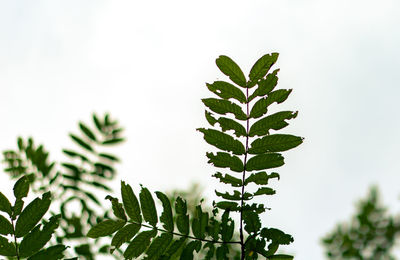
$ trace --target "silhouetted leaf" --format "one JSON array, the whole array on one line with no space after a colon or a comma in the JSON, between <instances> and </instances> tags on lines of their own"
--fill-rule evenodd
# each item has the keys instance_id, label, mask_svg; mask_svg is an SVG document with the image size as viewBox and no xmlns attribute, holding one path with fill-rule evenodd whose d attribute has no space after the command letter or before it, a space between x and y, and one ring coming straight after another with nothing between
<instances>
[{"instance_id":1,"label":"silhouetted leaf","mask_svg":"<svg viewBox=\"0 0 400 260\"><path fill-rule=\"evenodd\" d=\"M243 164L241 160L236 156L231 156L230 154L222 152L217 152L216 156L212 153L208 153L206 154L209 159L208 163L212 164L216 167L223 168L228 168L228 167L233 171L238 172L242 172L243 170Z\"/></svg>"},{"instance_id":2,"label":"silhouetted leaf","mask_svg":"<svg viewBox=\"0 0 400 260\"><path fill-rule=\"evenodd\" d=\"M235 211L239 211L240 209L238 203L229 201L222 201L215 203L215 207L217 207L224 210Z\"/></svg>"},{"instance_id":3,"label":"silhouetted leaf","mask_svg":"<svg viewBox=\"0 0 400 260\"><path fill-rule=\"evenodd\" d=\"M169 245L171 243L173 236L171 233L162 233L161 236L156 237L151 243L149 247L146 252L147 256L143 259L158 259L162 255Z\"/></svg>"},{"instance_id":4,"label":"silhouetted leaf","mask_svg":"<svg viewBox=\"0 0 400 260\"><path fill-rule=\"evenodd\" d=\"M13 233L13 227L12 225L4 216L0 215L0 234L5 235L7 235Z\"/></svg>"},{"instance_id":5,"label":"silhouetted leaf","mask_svg":"<svg viewBox=\"0 0 400 260\"><path fill-rule=\"evenodd\" d=\"M224 115L228 113L232 113L235 117L237 119L241 120L245 120L247 119L247 115L243 112L240 106L227 100L223 100L214 98L205 98L207 99L202 99L202 102L210 109L214 112L219 114Z\"/></svg>"},{"instance_id":6,"label":"silhouetted leaf","mask_svg":"<svg viewBox=\"0 0 400 260\"><path fill-rule=\"evenodd\" d=\"M63 245L56 245L40 251L34 255L28 258L28 260L44 260L42 259L51 260L56 260L61 259L64 257L64 253L63 253L66 249L67 247Z\"/></svg>"},{"instance_id":7,"label":"silhouetted leaf","mask_svg":"<svg viewBox=\"0 0 400 260\"><path fill-rule=\"evenodd\" d=\"M89 162L89 159L84 155L71 150L69 150L63 149L62 151L67 155L71 157L77 157L81 159L83 161Z\"/></svg>"},{"instance_id":8,"label":"silhouetted leaf","mask_svg":"<svg viewBox=\"0 0 400 260\"><path fill-rule=\"evenodd\" d=\"M252 174L250 176L246 178L245 182L245 186L246 185L252 182L258 185L267 185L270 178L276 178L279 180L280 177L278 173L274 172L270 173L272 174L268 174L265 172L260 172Z\"/></svg>"},{"instance_id":9,"label":"silhouetted leaf","mask_svg":"<svg viewBox=\"0 0 400 260\"><path fill-rule=\"evenodd\" d=\"M130 218L133 221L137 223L141 223L142 220L140 208L138 200L129 184L125 184L125 182L121 181L121 193L124 206L127 214Z\"/></svg>"},{"instance_id":10,"label":"silhouetted leaf","mask_svg":"<svg viewBox=\"0 0 400 260\"><path fill-rule=\"evenodd\" d=\"M295 148L303 142L303 138L297 136L282 134L275 134L273 135L268 135L262 138L257 139L252 142L250 147L248 151L251 154L259 154L269 152L280 152L289 150Z\"/></svg>"},{"instance_id":11,"label":"silhouetted leaf","mask_svg":"<svg viewBox=\"0 0 400 260\"><path fill-rule=\"evenodd\" d=\"M218 172L214 174L213 177L218 178L222 183L229 184L233 187L238 187L242 186L242 180L238 178L232 176L228 174L225 174L223 177L222 173Z\"/></svg>"},{"instance_id":12,"label":"silhouetted leaf","mask_svg":"<svg viewBox=\"0 0 400 260\"><path fill-rule=\"evenodd\" d=\"M30 204L28 204L22 212L17 221L15 227L15 233L16 237L20 237L24 236L40 221L43 216L47 211L50 205L51 201L51 196L50 192L47 192L42 195L42 199L38 198L34 199Z\"/></svg>"},{"instance_id":13,"label":"silhouetted leaf","mask_svg":"<svg viewBox=\"0 0 400 260\"><path fill-rule=\"evenodd\" d=\"M283 165L284 163L284 159L282 155L277 153L271 153L269 154L263 154L257 155L249 159L246 165L246 170L249 171L257 170L261 170L279 167Z\"/></svg>"},{"instance_id":14,"label":"silhouetted leaf","mask_svg":"<svg viewBox=\"0 0 400 260\"><path fill-rule=\"evenodd\" d=\"M289 124L284 120L288 120L296 117L297 116L297 112L287 111L281 111L283 112L278 112L276 113L261 119L253 124L250 129L249 134L252 137L256 135L260 136L268 134L270 129L277 130L281 129L287 126Z\"/></svg>"},{"instance_id":15,"label":"silhouetted leaf","mask_svg":"<svg viewBox=\"0 0 400 260\"><path fill-rule=\"evenodd\" d=\"M176 219L176 224L179 231L180 232L185 235L187 235L189 232L189 216L185 213L187 212L187 208L186 201L179 197L178 196L175 202L175 210L177 214Z\"/></svg>"},{"instance_id":16,"label":"silhouetted leaf","mask_svg":"<svg viewBox=\"0 0 400 260\"><path fill-rule=\"evenodd\" d=\"M230 58L224 55L220 55L218 59L216 59L216 63L219 69L235 83L242 87L246 87L246 79L243 73L238 65Z\"/></svg>"},{"instance_id":17,"label":"silhouetted leaf","mask_svg":"<svg viewBox=\"0 0 400 260\"><path fill-rule=\"evenodd\" d=\"M279 55L278 53L273 53L271 54L267 54L258 59L251 69L249 76L250 80L254 82L264 77L268 72L272 65L276 62Z\"/></svg>"},{"instance_id":18,"label":"silhouetted leaf","mask_svg":"<svg viewBox=\"0 0 400 260\"><path fill-rule=\"evenodd\" d=\"M14 194L14 195L17 199L21 199L27 196L28 195L30 182L27 176L25 175L19 179L15 184L13 188Z\"/></svg>"},{"instance_id":19,"label":"silhouetted leaf","mask_svg":"<svg viewBox=\"0 0 400 260\"><path fill-rule=\"evenodd\" d=\"M160 221L163 223L163 227L168 231L173 231L174 227L173 219L172 214L172 210L170 202L167 196L161 192L157 191L158 192L155 192L157 197L161 200L163 208L163 211L160 217Z\"/></svg>"},{"instance_id":20,"label":"silhouetted leaf","mask_svg":"<svg viewBox=\"0 0 400 260\"><path fill-rule=\"evenodd\" d=\"M127 259L131 259L140 256L146 250L149 245L151 241L151 238L155 236L157 233L157 231L153 229L153 230L148 231L144 231L139 234L131 241L129 245L126 249L124 253L124 257Z\"/></svg>"},{"instance_id":21,"label":"silhouetted leaf","mask_svg":"<svg viewBox=\"0 0 400 260\"><path fill-rule=\"evenodd\" d=\"M119 248L122 244L129 241L133 236L137 234L141 227L139 224L132 223L123 227L117 231L112 240L111 245L112 246L115 248ZM111 249L111 251L114 251L114 249Z\"/></svg>"},{"instance_id":22,"label":"silhouetted leaf","mask_svg":"<svg viewBox=\"0 0 400 260\"><path fill-rule=\"evenodd\" d=\"M198 128L197 130L203 133L204 135L204 139L210 144L222 150L226 151L230 151L238 155L244 154L245 150L245 149L242 143L229 135L222 132L216 131L218 130L210 129Z\"/></svg>"},{"instance_id":23,"label":"silhouetted leaf","mask_svg":"<svg viewBox=\"0 0 400 260\"><path fill-rule=\"evenodd\" d=\"M272 195L276 193L277 192L273 189L268 187L261 187L252 195L256 196L261 195Z\"/></svg>"},{"instance_id":24,"label":"silhouetted leaf","mask_svg":"<svg viewBox=\"0 0 400 260\"><path fill-rule=\"evenodd\" d=\"M258 214L252 211L245 211L243 213L244 229L249 233L247 234L255 233L259 231L261 227L261 224L260 219Z\"/></svg>"},{"instance_id":25,"label":"silhouetted leaf","mask_svg":"<svg viewBox=\"0 0 400 260\"><path fill-rule=\"evenodd\" d=\"M233 194L227 193L229 192L221 193L216 190L215 191L216 195L223 198L223 199L232 200L241 200L242 197L240 192L236 190L235 189Z\"/></svg>"},{"instance_id":26,"label":"silhouetted leaf","mask_svg":"<svg viewBox=\"0 0 400 260\"><path fill-rule=\"evenodd\" d=\"M187 239L186 237L181 237L180 239L176 240L171 243L170 244L164 255L165 257L169 257L175 254L185 243ZM165 258L168 259L170 258ZM162 259L164 259L163 257Z\"/></svg>"},{"instance_id":27,"label":"silhouetted leaf","mask_svg":"<svg viewBox=\"0 0 400 260\"><path fill-rule=\"evenodd\" d=\"M269 255L268 259L275 260L275 259L284 260L290 260L294 259L294 257L289 255L279 254L276 255L270 256Z\"/></svg>"},{"instance_id":28,"label":"silhouetted leaf","mask_svg":"<svg viewBox=\"0 0 400 260\"><path fill-rule=\"evenodd\" d=\"M231 84L224 81L216 81L211 84L206 84L209 90L217 95L222 98L227 100L231 98L235 99L241 103L245 103L246 101L246 97L242 91L238 88Z\"/></svg>"},{"instance_id":29,"label":"silhouetted leaf","mask_svg":"<svg viewBox=\"0 0 400 260\"><path fill-rule=\"evenodd\" d=\"M125 225L126 221L120 219L116 220L107 219L99 223L90 229L88 233L87 234L88 237L95 238L106 236L113 234L113 233L121 228Z\"/></svg>"},{"instance_id":30,"label":"silhouetted leaf","mask_svg":"<svg viewBox=\"0 0 400 260\"><path fill-rule=\"evenodd\" d=\"M155 207L155 203L153 199L151 194L147 188L144 187L143 186L139 195L140 202L143 216L145 221L147 222L154 227L157 223L158 221L157 216L157 212Z\"/></svg>"},{"instance_id":31,"label":"silhouetted leaf","mask_svg":"<svg viewBox=\"0 0 400 260\"><path fill-rule=\"evenodd\" d=\"M113 197L107 194L106 199L110 200L112 204L112 208L113 212L116 217L125 221L127 221L127 219L124 208L123 207L122 203L119 203L118 199Z\"/></svg>"},{"instance_id":32,"label":"silhouetted leaf","mask_svg":"<svg viewBox=\"0 0 400 260\"><path fill-rule=\"evenodd\" d=\"M0 211L2 211L8 213L10 216L11 214L11 204L7 198L4 194L0 192Z\"/></svg>"},{"instance_id":33,"label":"silhouetted leaf","mask_svg":"<svg viewBox=\"0 0 400 260\"><path fill-rule=\"evenodd\" d=\"M194 251L199 252L201 248L201 242L197 240L196 241L192 241L187 244L182 252L181 257L180 255L180 260L186 260L193 259L193 257Z\"/></svg>"},{"instance_id":34,"label":"silhouetted leaf","mask_svg":"<svg viewBox=\"0 0 400 260\"><path fill-rule=\"evenodd\" d=\"M221 235L222 241L229 241L232 239L234 231L234 223L232 219L228 217L231 210L231 209L229 210L225 210L221 218Z\"/></svg>"}]
</instances>

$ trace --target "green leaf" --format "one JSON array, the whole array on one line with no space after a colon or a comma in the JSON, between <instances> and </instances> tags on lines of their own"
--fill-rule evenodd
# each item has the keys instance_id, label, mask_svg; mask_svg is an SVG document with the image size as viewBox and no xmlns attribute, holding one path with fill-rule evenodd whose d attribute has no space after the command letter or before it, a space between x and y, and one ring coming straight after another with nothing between
<instances>
[{"instance_id":1,"label":"green leaf","mask_svg":"<svg viewBox=\"0 0 400 260\"><path fill-rule=\"evenodd\" d=\"M61 151L67 155L74 158L74 157L78 157L79 158L83 161L89 162L89 159L84 155L71 150L68 150L64 149Z\"/></svg>"},{"instance_id":2,"label":"green leaf","mask_svg":"<svg viewBox=\"0 0 400 260\"><path fill-rule=\"evenodd\" d=\"M216 63L219 69L235 83L242 87L246 87L246 79L243 73L238 65L230 58L224 55L222 55L216 59Z\"/></svg>"},{"instance_id":3,"label":"green leaf","mask_svg":"<svg viewBox=\"0 0 400 260\"><path fill-rule=\"evenodd\" d=\"M229 184L233 187L241 187L242 185L242 180L238 178L232 176L228 174L225 174L223 177L222 173L218 172L211 176L217 178L223 183L228 184Z\"/></svg>"},{"instance_id":4,"label":"green leaf","mask_svg":"<svg viewBox=\"0 0 400 260\"><path fill-rule=\"evenodd\" d=\"M116 220L107 219L99 223L90 229L88 233L87 232L87 237L94 238L96 238L110 235L114 233L116 231L120 229L125 225L126 221L120 219Z\"/></svg>"},{"instance_id":5,"label":"green leaf","mask_svg":"<svg viewBox=\"0 0 400 260\"><path fill-rule=\"evenodd\" d=\"M239 211L240 209L240 205L239 207L238 203L229 201L222 201L215 203L215 207L217 207L224 210L235 211Z\"/></svg>"},{"instance_id":6,"label":"green leaf","mask_svg":"<svg viewBox=\"0 0 400 260\"><path fill-rule=\"evenodd\" d=\"M295 148L303 142L303 138L297 136L282 134L275 134L273 135L268 135L262 138L257 139L252 142L250 147L248 151L251 154L259 154L269 152L280 152L289 150Z\"/></svg>"},{"instance_id":7,"label":"green leaf","mask_svg":"<svg viewBox=\"0 0 400 260\"><path fill-rule=\"evenodd\" d=\"M15 256L16 254L16 250L14 244L9 242L7 239L1 236L0 237L0 255L5 256Z\"/></svg>"},{"instance_id":8,"label":"green leaf","mask_svg":"<svg viewBox=\"0 0 400 260\"><path fill-rule=\"evenodd\" d=\"M273 228L263 228L260 233L260 236L268 240L281 245L287 245L293 242L294 240L292 236L281 231L281 230Z\"/></svg>"},{"instance_id":9,"label":"green leaf","mask_svg":"<svg viewBox=\"0 0 400 260\"><path fill-rule=\"evenodd\" d=\"M267 74L269 70L275 63L276 62L279 55L278 53L274 53L270 54L267 54L258 59L251 69L249 76L250 80L254 82L262 78Z\"/></svg>"},{"instance_id":10,"label":"green leaf","mask_svg":"<svg viewBox=\"0 0 400 260\"><path fill-rule=\"evenodd\" d=\"M204 213L201 208L201 205L197 205L199 206L196 206L194 217L192 221L192 231L195 237L199 239L204 239L206 231L206 229L208 225L208 221L209 217L207 212Z\"/></svg>"},{"instance_id":11,"label":"green leaf","mask_svg":"<svg viewBox=\"0 0 400 260\"><path fill-rule=\"evenodd\" d=\"M21 199L16 199L14 206L12 208L12 218L13 220L20 214L22 210L24 205L24 201Z\"/></svg>"},{"instance_id":12,"label":"green leaf","mask_svg":"<svg viewBox=\"0 0 400 260\"><path fill-rule=\"evenodd\" d=\"M287 126L289 124L284 120L288 120L296 117L298 113L299 112L285 111L281 111L261 119L253 124L250 129L249 134L252 137L256 135L261 136L269 134L269 129L277 130L281 129Z\"/></svg>"},{"instance_id":13,"label":"green leaf","mask_svg":"<svg viewBox=\"0 0 400 260\"><path fill-rule=\"evenodd\" d=\"M127 219L124 208L123 207L122 203L119 203L118 199L113 197L109 195L107 195L106 198L107 199L111 201L112 205L113 212L116 217L125 221L127 221Z\"/></svg>"},{"instance_id":14,"label":"green leaf","mask_svg":"<svg viewBox=\"0 0 400 260\"><path fill-rule=\"evenodd\" d=\"M73 140L74 141L79 145L85 149L91 152L93 152L94 151L92 147L87 143L80 138L73 134L69 134L69 135Z\"/></svg>"},{"instance_id":15,"label":"green leaf","mask_svg":"<svg viewBox=\"0 0 400 260\"><path fill-rule=\"evenodd\" d=\"M241 160L236 156L231 156L230 154L223 152L217 152L216 156L212 153L207 153L206 155L209 159L208 163L220 168L228 168L228 167L233 171L238 172L242 172L243 170L243 164Z\"/></svg>"},{"instance_id":16,"label":"green leaf","mask_svg":"<svg viewBox=\"0 0 400 260\"><path fill-rule=\"evenodd\" d=\"M249 159L246 165L246 170L249 171L257 170L261 170L279 167L283 165L284 163L284 158L281 154L275 153L271 153L269 154L263 154L257 155Z\"/></svg>"},{"instance_id":17,"label":"green leaf","mask_svg":"<svg viewBox=\"0 0 400 260\"><path fill-rule=\"evenodd\" d=\"M206 106L214 112L219 114L224 115L228 113L232 113L235 117L236 119L241 120L245 120L247 119L247 115L245 114L240 106L227 100L223 100L214 98L205 98L207 99L202 99L202 101L205 105Z\"/></svg>"},{"instance_id":18,"label":"green leaf","mask_svg":"<svg viewBox=\"0 0 400 260\"><path fill-rule=\"evenodd\" d=\"M212 129L197 128L198 131L203 133L204 134L204 138L206 142L222 150L226 151L230 151L238 155L244 154L245 150L245 149L242 143L229 135L219 131Z\"/></svg>"},{"instance_id":19,"label":"green leaf","mask_svg":"<svg viewBox=\"0 0 400 260\"><path fill-rule=\"evenodd\" d=\"M201 244L202 245L200 241L196 240L197 241L192 241L187 244L182 252L181 257L180 255L180 260L186 260L193 259L193 257L194 251L199 252L201 248Z\"/></svg>"},{"instance_id":20,"label":"green leaf","mask_svg":"<svg viewBox=\"0 0 400 260\"><path fill-rule=\"evenodd\" d=\"M223 198L227 200L241 200L242 197L240 192L236 190L235 189L233 194L228 193L230 192L221 193L216 190L215 191L216 195Z\"/></svg>"},{"instance_id":21,"label":"green leaf","mask_svg":"<svg viewBox=\"0 0 400 260\"><path fill-rule=\"evenodd\" d=\"M27 176L25 175L19 179L15 184L13 188L14 194L14 195L17 199L21 199L27 196L29 191L30 182Z\"/></svg>"},{"instance_id":22,"label":"green leaf","mask_svg":"<svg viewBox=\"0 0 400 260\"><path fill-rule=\"evenodd\" d=\"M0 192L0 211L2 211L9 214L10 216L12 212L11 209L11 204L7 198L4 194Z\"/></svg>"},{"instance_id":23,"label":"green leaf","mask_svg":"<svg viewBox=\"0 0 400 260\"><path fill-rule=\"evenodd\" d=\"M252 211L244 211L243 214L244 228L247 232L249 234L253 233L257 233L260 230L261 226L261 222L258 214Z\"/></svg>"},{"instance_id":24,"label":"green leaf","mask_svg":"<svg viewBox=\"0 0 400 260\"><path fill-rule=\"evenodd\" d=\"M103 145L111 145L120 143L124 141L126 139L122 138L113 138L115 139L110 139L102 142Z\"/></svg>"},{"instance_id":25,"label":"green leaf","mask_svg":"<svg viewBox=\"0 0 400 260\"><path fill-rule=\"evenodd\" d=\"M164 255L166 257L170 257L174 255L185 243L185 241L188 239L185 237L181 237L180 239L176 240L170 244ZM165 258L168 259L172 259L170 258ZM164 259L163 257L162 259Z\"/></svg>"},{"instance_id":26,"label":"green leaf","mask_svg":"<svg viewBox=\"0 0 400 260\"><path fill-rule=\"evenodd\" d=\"M56 245L40 251L34 255L28 258L28 260L44 260L42 259L51 260L56 260L61 259L64 257L64 253L63 253L67 248L66 246L62 245Z\"/></svg>"},{"instance_id":27,"label":"green leaf","mask_svg":"<svg viewBox=\"0 0 400 260\"><path fill-rule=\"evenodd\" d=\"M221 218L221 235L222 241L229 241L232 239L234 231L234 223L232 219L230 218L229 217L230 210L225 210Z\"/></svg>"},{"instance_id":28,"label":"green leaf","mask_svg":"<svg viewBox=\"0 0 400 260\"><path fill-rule=\"evenodd\" d=\"M111 161L118 162L120 161L119 158L113 155L102 153L100 153L97 155L103 158L107 159Z\"/></svg>"},{"instance_id":29,"label":"green leaf","mask_svg":"<svg viewBox=\"0 0 400 260\"><path fill-rule=\"evenodd\" d=\"M40 229L41 225L37 225L34 229L25 236L21 242L19 247L20 257L28 257L32 255L38 251L43 248L50 239L55 230L59 226L59 222L62 215L55 215L50 218L49 222L45 223L42 230Z\"/></svg>"},{"instance_id":30,"label":"green leaf","mask_svg":"<svg viewBox=\"0 0 400 260\"><path fill-rule=\"evenodd\" d=\"M270 174L268 174L265 172L259 172L257 173L251 174L250 176L246 178L245 182L245 186L246 185L252 182L258 185L267 185L269 181L269 179L273 178L277 178L279 180L280 177L278 173L274 172Z\"/></svg>"},{"instance_id":31,"label":"green leaf","mask_svg":"<svg viewBox=\"0 0 400 260\"><path fill-rule=\"evenodd\" d=\"M229 252L229 250L226 244L223 244L221 245L217 248L216 253L217 260L221 260L228 259L228 256L227 256Z\"/></svg>"},{"instance_id":32,"label":"green leaf","mask_svg":"<svg viewBox=\"0 0 400 260\"><path fill-rule=\"evenodd\" d=\"M4 216L0 215L0 234L5 235L12 234L13 232L13 227L12 225Z\"/></svg>"},{"instance_id":33,"label":"green leaf","mask_svg":"<svg viewBox=\"0 0 400 260\"><path fill-rule=\"evenodd\" d=\"M267 100L268 104L268 106L275 102L278 104L279 104L285 101L288 97L292 91L292 89L286 90L288 89L280 89L275 91L274 91L268 94Z\"/></svg>"},{"instance_id":34,"label":"green leaf","mask_svg":"<svg viewBox=\"0 0 400 260\"><path fill-rule=\"evenodd\" d=\"M123 227L117 231L112 240L111 244L115 249L111 249L111 253L116 249L118 248L124 243L129 241L133 236L137 234L141 227L141 225L133 223L132 223Z\"/></svg>"},{"instance_id":35,"label":"green leaf","mask_svg":"<svg viewBox=\"0 0 400 260\"><path fill-rule=\"evenodd\" d=\"M125 184L125 182L121 181L121 193L124 206L127 214L131 220L137 223L141 223L142 221L141 213L139 204L138 200L129 184Z\"/></svg>"},{"instance_id":36,"label":"green leaf","mask_svg":"<svg viewBox=\"0 0 400 260\"><path fill-rule=\"evenodd\" d=\"M83 122L79 122L79 126L83 133L90 139L95 142L97 141L96 137L93 133Z\"/></svg>"},{"instance_id":37,"label":"green leaf","mask_svg":"<svg viewBox=\"0 0 400 260\"><path fill-rule=\"evenodd\" d=\"M273 189L268 187L261 187L252 195L256 196L263 195L273 195L277 192Z\"/></svg>"},{"instance_id":38,"label":"green leaf","mask_svg":"<svg viewBox=\"0 0 400 260\"><path fill-rule=\"evenodd\" d=\"M214 126L217 121L209 111L205 110L205 115L206 119L211 126Z\"/></svg>"},{"instance_id":39,"label":"green leaf","mask_svg":"<svg viewBox=\"0 0 400 260\"><path fill-rule=\"evenodd\" d=\"M219 124L222 130L223 131L234 130L234 134L238 137L247 135L246 130L243 125L231 119L223 117L220 117L217 121Z\"/></svg>"},{"instance_id":40,"label":"green leaf","mask_svg":"<svg viewBox=\"0 0 400 260\"><path fill-rule=\"evenodd\" d=\"M51 196L50 192L47 192L42 195L42 199L37 198L27 205L20 215L16 223L15 229L15 233L16 237L20 237L25 236L28 232L32 230L34 226L38 223L47 211L50 205L51 201Z\"/></svg>"},{"instance_id":41,"label":"green leaf","mask_svg":"<svg viewBox=\"0 0 400 260\"><path fill-rule=\"evenodd\" d=\"M206 83L207 86L209 90L217 95L222 98L227 100L231 98L235 99L241 103L246 103L246 97L242 91L240 89L229 83L224 81L215 81L214 83L210 84Z\"/></svg>"},{"instance_id":42,"label":"green leaf","mask_svg":"<svg viewBox=\"0 0 400 260\"><path fill-rule=\"evenodd\" d=\"M186 201L184 201L181 197L177 197L176 201L175 202L175 210L177 215L176 218L176 224L179 231L181 233L185 235L187 235L189 232L189 217L187 214L187 206Z\"/></svg>"},{"instance_id":43,"label":"green leaf","mask_svg":"<svg viewBox=\"0 0 400 260\"><path fill-rule=\"evenodd\" d=\"M143 216L145 221L147 222L154 227L155 227L158 221L157 217L157 213L154 200L153 199L151 194L147 188L144 187L143 186L139 195L140 202Z\"/></svg>"},{"instance_id":44,"label":"green leaf","mask_svg":"<svg viewBox=\"0 0 400 260\"><path fill-rule=\"evenodd\" d=\"M268 259L275 260L275 259L284 260L290 260L294 259L294 257L289 255L279 254L276 255L270 256L269 255Z\"/></svg>"},{"instance_id":45,"label":"green leaf","mask_svg":"<svg viewBox=\"0 0 400 260\"><path fill-rule=\"evenodd\" d=\"M248 97L249 102L253 100L256 97L261 97L266 95L272 91L276 86L278 83L278 76L276 76L278 73L279 69L277 69L272 72L273 73L268 74L266 78L264 79L262 79L257 83L258 87L254 92L255 93L251 94L249 98Z\"/></svg>"},{"instance_id":46,"label":"green leaf","mask_svg":"<svg viewBox=\"0 0 400 260\"><path fill-rule=\"evenodd\" d=\"M168 247L172 240L173 236L171 233L162 233L161 236L156 237L152 242L146 252L147 256L143 259L159 259L159 258L165 251Z\"/></svg>"},{"instance_id":47,"label":"green leaf","mask_svg":"<svg viewBox=\"0 0 400 260\"><path fill-rule=\"evenodd\" d=\"M92 117L96 127L100 132L104 133L103 129L103 125L98 118L96 114L93 114Z\"/></svg>"},{"instance_id":48,"label":"green leaf","mask_svg":"<svg viewBox=\"0 0 400 260\"><path fill-rule=\"evenodd\" d=\"M157 197L159 198L162 203L163 209L163 211L160 217L160 221L163 223L163 227L168 231L172 232L174 228L174 226L172 214L172 210L170 202L168 198L164 193L158 191L156 192L155 192Z\"/></svg>"},{"instance_id":49,"label":"green leaf","mask_svg":"<svg viewBox=\"0 0 400 260\"><path fill-rule=\"evenodd\" d=\"M126 249L124 253L124 257L127 259L131 259L140 256L146 250L149 245L151 241L151 238L155 236L157 233L157 231L153 229L153 230L148 231L144 231L139 234L131 241L129 245Z\"/></svg>"}]
</instances>

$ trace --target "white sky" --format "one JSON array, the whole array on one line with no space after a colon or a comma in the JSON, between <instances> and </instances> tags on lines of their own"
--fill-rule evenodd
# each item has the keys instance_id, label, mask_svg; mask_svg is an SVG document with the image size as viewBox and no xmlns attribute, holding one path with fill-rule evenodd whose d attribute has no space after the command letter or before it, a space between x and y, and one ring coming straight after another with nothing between
<instances>
[{"instance_id":1,"label":"white sky","mask_svg":"<svg viewBox=\"0 0 400 260\"><path fill-rule=\"evenodd\" d=\"M211 149L194 129L206 126L201 98L210 96L204 83L224 78L215 65L215 60L220 54L230 55L247 73L255 61L265 53L279 52L280 87L294 89L285 107L300 112L286 132L306 137L302 146L286 154L286 164L280 171L282 179L275 185L278 193L265 203L273 209L262 220L268 225L280 228L294 236L295 242L284 250L295 254L296 259L324 259L319 239L339 221L347 219L354 211L354 202L365 195L370 184L379 183L385 202L399 212L399 178L400 168L397 148L400 143L399 95L400 65L400 3L395 0L371 1L367 0L241 1L98 1L0 1L0 109L1 113L0 150L15 148L17 135L33 136L37 143L43 143L54 159L61 159L61 148L71 146L67 133L76 130L78 120L88 120L92 112L102 113L107 110L126 127L127 142L116 150L122 159L118 179L123 179L134 185L141 183L153 190L166 190L185 187L194 180L206 185L206 193L211 197L217 184L211 177L215 170L206 164L205 152ZM0 188L5 193L13 187L4 173L0 178Z\"/></svg>"}]
</instances>

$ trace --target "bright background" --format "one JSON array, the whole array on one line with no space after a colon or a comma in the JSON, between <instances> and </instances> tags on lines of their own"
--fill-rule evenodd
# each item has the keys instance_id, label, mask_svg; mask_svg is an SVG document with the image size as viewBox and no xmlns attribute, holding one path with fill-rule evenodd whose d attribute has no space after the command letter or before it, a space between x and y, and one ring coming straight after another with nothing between
<instances>
[{"instance_id":1,"label":"bright background","mask_svg":"<svg viewBox=\"0 0 400 260\"><path fill-rule=\"evenodd\" d=\"M300 111L286 132L306 137L304 145L286 154L286 165L279 171L282 177L276 186L278 193L264 202L273 209L263 217L264 224L280 228L294 236L295 242L285 250L300 259L324 259L319 240L339 221L347 219L354 211L355 200L365 196L370 185L376 183L380 186L386 204L390 205L393 212L399 211L399 166L400 122L399 110L400 52L400 2L396 0L371 1L367 0L236 1L232 0L176 1L28 1L21 1L0 1L0 150L16 147L16 136L33 136L37 143L43 143L55 160L62 159L61 147L71 147L67 132L77 132L77 120L88 121L92 112L102 113L108 111L126 127L127 142L116 151L122 159L118 177L134 184L141 183L153 190L168 190L187 187L192 181L201 182L210 201L217 181L210 177L215 170L207 165L205 154L210 148L195 129L206 125L203 105L199 99L210 96L204 83L224 78L215 65L215 59L222 54L230 56L248 73L254 62L265 53L279 52L280 87L294 89L285 107ZM0 189L7 193L13 185L3 173L0 177Z\"/></svg>"}]
</instances>

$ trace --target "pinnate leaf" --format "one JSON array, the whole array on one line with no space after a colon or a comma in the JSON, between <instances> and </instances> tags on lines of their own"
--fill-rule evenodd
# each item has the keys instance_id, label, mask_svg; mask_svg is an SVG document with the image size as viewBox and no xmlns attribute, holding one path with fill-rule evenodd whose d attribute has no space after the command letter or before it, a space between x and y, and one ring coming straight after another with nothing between
<instances>
[{"instance_id":1,"label":"pinnate leaf","mask_svg":"<svg viewBox=\"0 0 400 260\"><path fill-rule=\"evenodd\" d=\"M196 129L204 134L204 139L210 144L222 150L226 151L230 151L238 155L244 154L245 150L245 149L242 143L229 135L219 131L213 129L209 129L199 128L200 129Z\"/></svg>"},{"instance_id":2,"label":"pinnate leaf","mask_svg":"<svg viewBox=\"0 0 400 260\"><path fill-rule=\"evenodd\" d=\"M221 55L216 61L216 63L219 69L226 75L235 83L242 87L246 87L246 80L244 75L239 66L230 58L224 55Z\"/></svg>"},{"instance_id":3,"label":"pinnate leaf","mask_svg":"<svg viewBox=\"0 0 400 260\"><path fill-rule=\"evenodd\" d=\"M246 101L246 97L242 91L238 88L231 84L224 81L215 81L214 83L210 84L206 84L209 90L217 95L222 98L227 100L231 98L235 99L241 103L245 103Z\"/></svg>"},{"instance_id":4,"label":"pinnate leaf","mask_svg":"<svg viewBox=\"0 0 400 260\"><path fill-rule=\"evenodd\" d=\"M107 219L99 223L90 229L87 235L88 237L95 238L111 235L112 234L121 228L125 225L126 221L120 219L116 220Z\"/></svg>"},{"instance_id":5,"label":"pinnate leaf","mask_svg":"<svg viewBox=\"0 0 400 260\"><path fill-rule=\"evenodd\" d=\"M42 195L42 199L38 198L34 199L31 203L27 205L20 215L16 223L15 229L15 233L16 237L20 237L25 236L28 232L32 230L35 225L39 222L47 211L50 205L51 201L51 196L50 192L47 192Z\"/></svg>"},{"instance_id":6,"label":"pinnate leaf","mask_svg":"<svg viewBox=\"0 0 400 260\"><path fill-rule=\"evenodd\" d=\"M268 154L263 154L257 155L249 159L246 165L246 170L249 171L257 170L261 170L279 167L283 165L284 163L284 158L281 154L275 153L270 153Z\"/></svg>"},{"instance_id":7,"label":"pinnate leaf","mask_svg":"<svg viewBox=\"0 0 400 260\"><path fill-rule=\"evenodd\" d=\"M276 62L279 55L278 53L273 53L271 54L267 54L258 59L251 69L249 76L250 80L254 82L264 77L268 72L272 65Z\"/></svg>"},{"instance_id":8,"label":"pinnate leaf","mask_svg":"<svg viewBox=\"0 0 400 260\"><path fill-rule=\"evenodd\" d=\"M154 227L157 223L158 222L157 213L154 200L150 192L147 188L144 187L143 186L139 195L140 202L143 216L145 221L147 222Z\"/></svg>"}]
</instances>

